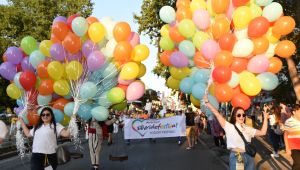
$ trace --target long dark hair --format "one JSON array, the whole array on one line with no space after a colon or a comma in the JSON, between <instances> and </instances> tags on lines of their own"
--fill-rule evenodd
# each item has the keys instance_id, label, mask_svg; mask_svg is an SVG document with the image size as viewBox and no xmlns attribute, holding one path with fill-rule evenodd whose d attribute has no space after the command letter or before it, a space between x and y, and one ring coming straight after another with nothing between
<instances>
[{"instance_id":1,"label":"long dark hair","mask_svg":"<svg viewBox=\"0 0 300 170\"><path fill-rule=\"evenodd\" d=\"M237 111L239 110L243 110L245 113L245 110L241 107L235 107L232 112L231 115L229 123L230 121L230 123L235 124L236 123L236 119ZM246 119L245 117L244 124L246 120Z\"/></svg>"},{"instance_id":2,"label":"long dark hair","mask_svg":"<svg viewBox=\"0 0 300 170\"><path fill-rule=\"evenodd\" d=\"M41 112L41 114L39 118L38 122L34 127L34 133L32 134L35 134L35 131L39 129L42 125L44 123L42 119L42 115L44 111L49 111L51 115L50 129L52 124L54 125L54 132L56 135L56 124L55 117L53 111L50 107L44 107Z\"/></svg>"}]
</instances>

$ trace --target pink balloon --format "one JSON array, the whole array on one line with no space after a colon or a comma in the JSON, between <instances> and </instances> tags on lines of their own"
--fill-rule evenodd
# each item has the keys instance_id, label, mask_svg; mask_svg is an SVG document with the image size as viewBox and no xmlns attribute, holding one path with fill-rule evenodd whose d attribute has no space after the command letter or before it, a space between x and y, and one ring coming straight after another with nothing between
<instances>
[{"instance_id":1,"label":"pink balloon","mask_svg":"<svg viewBox=\"0 0 300 170\"><path fill-rule=\"evenodd\" d=\"M214 59L216 55L220 50L219 44L216 41L212 40L209 40L205 41L201 47L201 52L206 59L210 60Z\"/></svg>"},{"instance_id":2,"label":"pink balloon","mask_svg":"<svg viewBox=\"0 0 300 170\"><path fill-rule=\"evenodd\" d=\"M128 39L128 40L132 47L134 47L139 44L140 44L140 38L138 34L134 32L131 32L131 34L129 38Z\"/></svg>"},{"instance_id":3,"label":"pink balloon","mask_svg":"<svg viewBox=\"0 0 300 170\"><path fill-rule=\"evenodd\" d=\"M202 30L206 30L210 25L210 16L208 11L206 10L200 9L195 11L193 17L193 21L197 27L198 29Z\"/></svg>"},{"instance_id":4,"label":"pink balloon","mask_svg":"<svg viewBox=\"0 0 300 170\"><path fill-rule=\"evenodd\" d=\"M227 10L226 15L229 20L233 19L232 18L233 13L234 9L234 6L231 0L230 3L230 4Z\"/></svg>"},{"instance_id":5,"label":"pink balloon","mask_svg":"<svg viewBox=\"0 0 300 170\"><path fill-rule=\"evenodd\" d=\"M255 56L249 60L247 67L247 70L253 73L261 73L265 72L268 68L269 66L269 62L268 58L264 55L257 55Z\"/></svg>"},{"instance_id":6,"label":"pink balloon","mask_svg":"<svg viewBox=\"0 0 300 170\"><path fill-rule=\"evenodd\" d=\"M134 79L132 80L124 80L120 78L120 75L118 78L118 83L124 85L128 85L134 81Z\"/></svg>"},{"instance_id":7,"label":"pink balloon","mask_svg":"<svg viewBox=\"0 0 300 170\"><path fill-rule=\"evenodd\" d=\"M145 89L145 87L143 83L139 81L134 81L136 82L132 82L128 87L126 93L126 98L129 102L130 101L136 100L140 98L144 95Z\"/></svg>"}]
</instances>

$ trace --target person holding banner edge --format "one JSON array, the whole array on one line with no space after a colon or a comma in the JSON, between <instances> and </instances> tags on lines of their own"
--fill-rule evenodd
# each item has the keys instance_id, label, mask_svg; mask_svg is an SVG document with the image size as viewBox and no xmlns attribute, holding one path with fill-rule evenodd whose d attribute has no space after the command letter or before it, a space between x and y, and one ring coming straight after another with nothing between
<instances>
[{"instance_id":1,"label":"person holding banner edge","mask_svg":"<svg viewBox=\"0 0 300 170\"><path fill-rule=\"evenodd\" d=\"M243 108L239 107L234 108L231 115L229 123L208 100L207 95L203 97L205 104L212 112L219 122L222 128L225 130L227 142L227 148L232 151L230 153L229 164L230 170L235 170L240 160L239 158L242 158L243 165L245 170L251 170L255 169L254 158L247 154L245 148L245 144L242 138L239 134L236 128L239 129L244 137L247 141L247 142L251 142L251 138L258 136L262 136L266 135L269 115L269 112L267 112L267 107L264 107L263 113L264 117L263 124L261 130L255 129L246 125L245 123L246 117L245 111Z\"/></svg>"}]
</instances>

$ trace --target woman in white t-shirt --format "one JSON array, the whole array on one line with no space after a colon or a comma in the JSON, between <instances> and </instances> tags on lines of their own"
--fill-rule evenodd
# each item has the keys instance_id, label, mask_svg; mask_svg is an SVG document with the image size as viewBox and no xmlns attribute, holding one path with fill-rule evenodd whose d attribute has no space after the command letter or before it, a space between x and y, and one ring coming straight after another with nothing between
<instances>
[{"instance_id":1,"label":"woman in white t-shirt","mask_svg":"<svg viewBox=\"0 0 300 170\"><path fill-rule=\"evenodd\" d=\"M266 108L264 108L264 120L263 125L261 130L255 129L246 125L245 123L246 117L245 111L243 108L239 107L234 108L229 122L225 120L225 118L219 113L217 109L215 109L213 105L209 103L209 102L206 95L204 99L206 105L213 113L219 122L221 126L224 130L226 134L227 144L227 148L231 151L229 161L230 170L235 170L236 168L236 164L239 154L242 157L245 170L251 170L255 169L255 167L254 158L247 154L246 154L245 150L245 146L244 142L241 137L238 133L234 126L235 125L241 131L245 138L248 142L251 142L251 138L255 136L262 136L266 134L267 128L268 118L269 114L266 110Z\"/></svg>"},{"instance_id":2,"label":"woman in white t-shirt","mask_svg":"<svg viewBox=\"0 0 300 170\"><path fill-rule=\"evenodd\" d=\"M55 118L52 109L48 107L46 107L42 109L40 117L38 122L34 127L33 129L29 130L22 119L20 119L21 125L26 136L29 137L33 137L32 153L31 162L31 170L43 170L45 165L45 160L46 162L47 160L54 170L57 168L57 158L56 154L57 142L57 137L60 136L64 137L68 137L71 135L70 134L69 130L65 130L63 126L55 121Z\"/></svg>"}]
</instances>

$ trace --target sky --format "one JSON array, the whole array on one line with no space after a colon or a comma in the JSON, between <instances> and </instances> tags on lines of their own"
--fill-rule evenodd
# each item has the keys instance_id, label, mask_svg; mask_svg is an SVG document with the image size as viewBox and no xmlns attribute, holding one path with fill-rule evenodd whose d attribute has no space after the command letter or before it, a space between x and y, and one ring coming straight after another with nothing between
<instances>
[{"instance_id":1,"label":"sky","mask_svg":"<svg viewBox=\"0 0 300 170\"><path fill-rule=\"evenodd\" d=\"M131 30L137 32L138 30L138 24L134 23L133 14L140 14L142 4L143 0L93 0L94 4L93 16L97 17L99 19L106 16L112 18L116 22L125 21L131 26ZM143 62L147 69L146 74L142 78L143 82L145 83L147 88L150 88L157 91L165 91L165 94L169 94L170 90L165 86L165 80L155 75L151 72L156 64L157 56L156 58L157 52L157 48L150 44L150 40L148 36L142 34L140 37L140 43L147 45L150 51L149 57Z\"/></svg>"}]
</instances>

